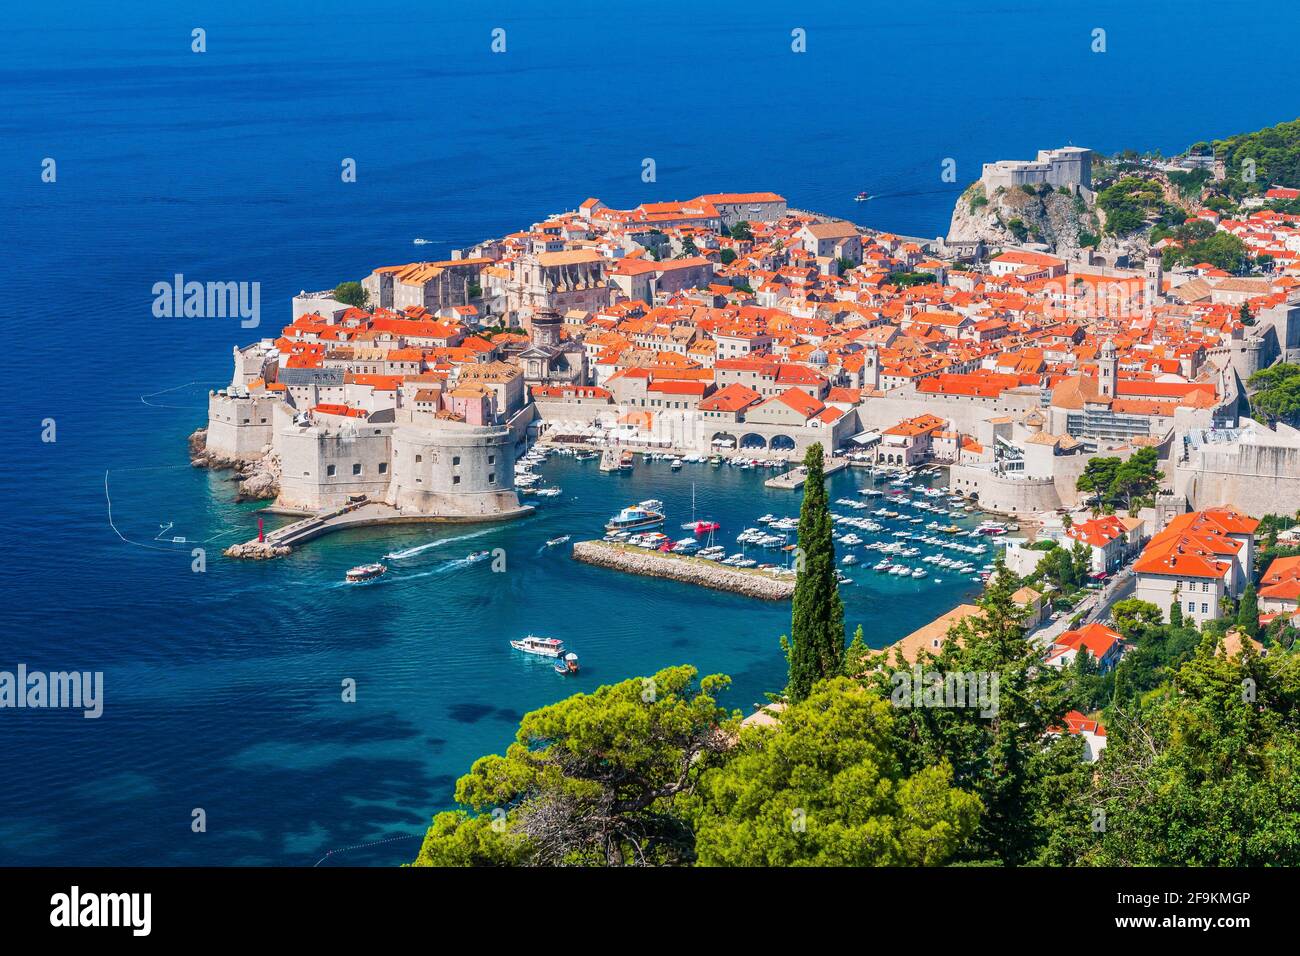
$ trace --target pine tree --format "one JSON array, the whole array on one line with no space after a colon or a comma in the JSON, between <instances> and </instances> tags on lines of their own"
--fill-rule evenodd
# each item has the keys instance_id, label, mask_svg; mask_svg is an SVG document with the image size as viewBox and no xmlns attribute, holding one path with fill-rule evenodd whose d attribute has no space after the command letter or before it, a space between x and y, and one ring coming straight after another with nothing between
<instances>
[{"instance_id":1,"label":"pine tree","mask_svg":"<svg viewBox=\"0 0 1300 956\"><path fill-rule=\"evenodd\" d=\"M1183 617L1181 605L1179 600L1176 596L1170 607L1169 622L1172 628L1178 629L1183 626Z\"/></svg>"},{"instance_id":2,"label":"pine tree","mask_svg":"<svg viewBox=\"0 0 1300 956\"><path fill-rule=\"evenodd\" d=\"M822 445L815 443L809 447L804 460L806 476L798 530L799 567L792 607L792 630L787 652L789 664L789 697L795 703L807 698L815 682L841 675L844 663L844 611L836 577L835 551L825 481Z\"/></svg>"}]
</instances>

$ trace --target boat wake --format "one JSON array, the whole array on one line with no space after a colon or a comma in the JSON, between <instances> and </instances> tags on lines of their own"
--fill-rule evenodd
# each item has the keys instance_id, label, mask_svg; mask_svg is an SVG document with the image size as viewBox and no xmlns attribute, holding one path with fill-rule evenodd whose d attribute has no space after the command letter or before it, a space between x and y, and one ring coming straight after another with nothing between
<instances>
[{"instance_id":1,"label":"boat wake","mask_svg":"<svg viewBox=\"0 0 1300 956\"><path fill-rule=\"evenodd\" d=\"M394 552L387 553L383 557L387 559L400 560L410 558L429 550L449 544L461 541L470 540L494 532L497 528L488 528L482 530L463 535L442 539Z\"/></svg>"}]
</instances>

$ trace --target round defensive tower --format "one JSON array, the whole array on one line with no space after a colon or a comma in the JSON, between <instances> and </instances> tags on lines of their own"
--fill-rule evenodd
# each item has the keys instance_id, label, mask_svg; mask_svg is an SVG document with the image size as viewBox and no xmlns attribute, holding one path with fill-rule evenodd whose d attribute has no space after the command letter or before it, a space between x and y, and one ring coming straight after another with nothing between
<instances>
[{"instance_id":1,"label":"round defensive tower","mask_svg":"<svg viewBox=\"0 0 1300 956\"><path fill-rule=\"evenodd\" d=\"M403 511L454 518L481 518L504 517L518 512L521 507L514 485L514 440L509 428L504 426L473 426L449 422L426 426L400 424L394 431L392 442L392 477L386 500Z\"/></svg>"}]
</instances>

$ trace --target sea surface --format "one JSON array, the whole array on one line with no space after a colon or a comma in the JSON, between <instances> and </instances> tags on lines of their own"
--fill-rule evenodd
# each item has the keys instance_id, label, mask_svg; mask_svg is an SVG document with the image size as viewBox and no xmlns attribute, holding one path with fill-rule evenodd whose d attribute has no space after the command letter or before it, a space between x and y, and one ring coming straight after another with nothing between
<instances>
[{"instance_id":1,"label":"sea surface","mask_svg":"<svg viewBox=\"0 0 1300 956\"><path fill-rule=\"evenodd\" d=\"M616 508L651 495L666 500L672 519L689 517L690 496L732 536L761 513L796 514L799 495L762 489L762 473L650 464L613 479L573 460L553 460L544 472L565 490L530 519L498 527L349 532L311 544L283 562L235 565L216 552L253 531L255 504L235 504L228 479L188 467L184 438L204 420L206 391L229 381L231 347L273 332L289 318L289 296L506 233L595 195L614 207L728 190L777 190L801 206L913 236L945 233L953 199L985 162L1064 144L1177 151L1194 142L1294 118L1295 104L1290 4L1189 2L812 4L425 3L249 2L193 5L151 1L13 7L0 34L0 213L5 255L4 535L0 537L0 669L103 670L106 701L98 721L67 711L0 711L0 863L387 865L411 859L430 814L451 804L454 781L477 756L506 746L522 713L571 693L682 662L735 678L725 703L744 710L782 684L785 607L581 566L543 544L556 534L591 535ZM879 647L963 600L971 582L893 581L854 570L846 618ZM236 319L155 319L152 286L179 273L188 279L260 283L261 327L242 329ZM531 631L563 637L582 653L583 674L568 681L510 651L506 640ZM340 585L347 566L434 542L370 587ZM505 548L508 573L462 561L473 549ZM854 473L833 478L833 498L865 479ZM206 572L191 570L194 546L208 549ZM493 29L505 29L506 53L491 53ZM206 30L206 53L191 52L193 29ZM805 30L807 53L791 52L793 29ZM1106 53L1091 53L1094 29L1106 30ZM941 179L944 159L956 160L956 183ZM356 681L356 703L339 699L346 679ZM356 182L340 179L345 158L356 161ZM207 832L190 827L201 807Z\"/></svg>"}]
</instances>

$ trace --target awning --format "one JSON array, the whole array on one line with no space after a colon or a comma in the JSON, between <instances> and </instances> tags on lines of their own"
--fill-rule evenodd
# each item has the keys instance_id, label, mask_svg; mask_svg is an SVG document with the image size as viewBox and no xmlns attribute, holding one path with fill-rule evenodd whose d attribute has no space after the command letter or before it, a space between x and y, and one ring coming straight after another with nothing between
<instances>
[{"instance_id":1,"label":"awning","mask_svg":"<svg viewBox=\"0 0 1300 956\"><path fill-rule=\"evenodd\" d=\"M878 441L882 438L882 434L877 431L865 431L851 437L851 440L858 444L869 444L873 442Z\"/></svg>"}]
</instances>

